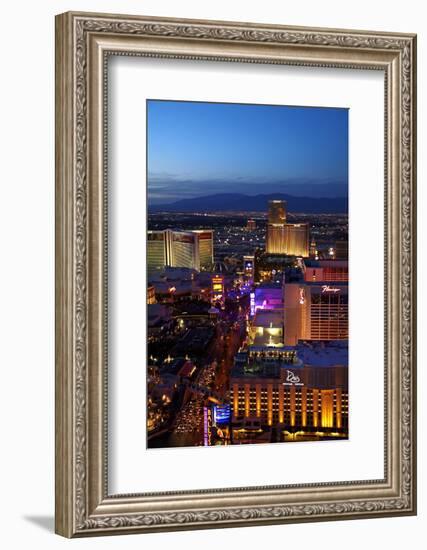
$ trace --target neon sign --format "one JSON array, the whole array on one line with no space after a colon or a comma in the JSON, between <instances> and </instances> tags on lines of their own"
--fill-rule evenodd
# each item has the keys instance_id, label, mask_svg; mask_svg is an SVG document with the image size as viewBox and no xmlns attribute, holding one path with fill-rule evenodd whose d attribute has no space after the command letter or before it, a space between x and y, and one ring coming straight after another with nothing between
<instances>
[{"instance_id":1,"label":"neon sign","mask_svg":"<svg viewBox=\"0 0 427 550\"><path fill-rule=\"evenodd\" d=\"M216 275L212 277L212 298L213 302L222 300L222 299L224 295L224 277L220 275Z\"/></svg>"},{"instance_id":2,"label":"neon sign","mask_svg":"<svg viewBox=\"0 0 427 550\"><path fill-rule=\"evenodd\" d=\"M250 311L252 318L255 314L255 293L251 292L250 295Z\"/></svg>"},{"instance_id":3,"label":"neon sign","mask_svg":"<svg viewBox=\"0 0 427 550\"><path fill-rule=\"evenodd\" d=\"M226 404L220 405L219 404L214 406L213 411L214 424L216 425L221 424L226 424L230 421L231 417L231 408L229 404Z\"/></svg>"},{"instance_id":4,"label":"neon sign","mask_svg":"<svg viewBox=\"0 0 427 550\"><path fill-rule=\"evenodd\" d=\"M340 288L332 287L328 286L330 285L323 285L322 288L322 293L336 293L340 292L341 289Z\"/></svg>"},{"instance_id":5,"label":"neon sign","mask_svg":"<svg viewBox=\"0 0 427 550\"><path fill-rule=\"evenodd\" d=\"M203 409L203 442L204 446L210 446L211 444L211 435L210 431L211 419L211 412L209 408L205 406Z\"/></svg>"}]
</instances>

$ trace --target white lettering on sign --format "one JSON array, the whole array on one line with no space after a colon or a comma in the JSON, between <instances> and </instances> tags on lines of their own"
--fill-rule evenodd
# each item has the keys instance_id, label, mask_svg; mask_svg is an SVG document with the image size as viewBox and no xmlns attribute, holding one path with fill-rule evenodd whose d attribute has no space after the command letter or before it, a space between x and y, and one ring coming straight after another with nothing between
<instances>
[{"instance_id":1,"label":"white lettering on sign","mask_svg":"<svg viewBox=\"0 0 427 550\"><path fill-rule=\"evenodd\" d=\"M322 293L336 293L340 292L341 289L339 288L330 287L329 285L323 285L322 288Z\"/></svg>"},{"instance_id":2,"label":"white lettering on sign","mask_svg":"<svg viewBox=\"0 0 427 550\"><path fill-rule=\"evenodd\" d=\"M286 381L296 383L296 382L300 382L300 378L291 371L287 370L287 376Z\"/></svg>"},{"instance_id":3,"label":"white lettering on sign","mask_svg":"<svg viewBox=\"0 0 427 550\"><path fill-rule=\"evenodd\" d=\"M289 370L287 370L286 381L282 384L286 385L290 385L303 386L304 384L300 382L300 377L298 376L293 372Z\"/></svg>"},{"instance_id":4,"label":"white lettering on sign","mask_svg":"<svg viewBox=\"0 0 427 550\"><path fill-rule=\"evenodd\" d=\"M252 317L255 315L255 295L252 291L250 294L250 313Z\"/></svg>"}]
</instances>

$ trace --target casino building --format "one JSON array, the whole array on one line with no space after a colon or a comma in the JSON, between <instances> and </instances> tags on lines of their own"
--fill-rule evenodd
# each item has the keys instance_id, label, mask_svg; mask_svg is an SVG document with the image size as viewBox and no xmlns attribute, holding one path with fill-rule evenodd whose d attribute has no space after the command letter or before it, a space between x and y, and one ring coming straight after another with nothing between
<instances>
[{"instance_id":1,"label":"casino building","mask_svg":"<svg viewBox=\"0 0 427 550\"><path fill-rule=\"evenodd\" d=\"M303 280L295 282L285 282L284 301L285 305L284 316L285 333L284 344L293 346L297 344L299 340L348 340L348 262L336 260L321 260L317 261L307 260L302 263Z\"/></svg>"},{"instance_id":2,"label":"casino building","mask_svg":"<svg viewBox=\"0 0 427 550\"><path fill-rule=\"evenodd\" d=\"M195 269L199 271L202 269L209 269L213 262L213 230L178 231L168 229L164 230L149 230L147 233L147 266L149 271L162 269L167 266Z\"/></svg>"},{"instance_id":3,"label":"casino building","mask_svg":"<svg viewBox=\"0 0 427 550\"><path fill-rule=\"evenodd\" d=\"M348 347L346 342L331 342L326 346L301 342L298 346L273 349L253 346L237 355L231 377L232 431L234 443L263 442L262 434L274 429L270 436L272 441L281 441L297 439L348 437Z\"/></svg>"},{"instance_id":4,"label":"casino building","mask_svg":"<svg viewBox=\"0 0 427 550\"><path fill-rule=\"evenodd\" d=\"M341 283L332 285L307 283L302 284L292 283L285 285L285 310L284 314L285 334L285 345L297 345L299 340L348 340L348 285Z\"/></svg>"},{"instance_id":5,"label":"casino building","mask_svg":"<svg viewBox=\"0 0 427 550\"><path fill-rule=\"evenodd\" d=\"M208 230L205 229L201 230L193 230L190 232L197 236L198 253L200 265L200 269L205 270L209 270L213 262L213 230Z\"/></svg>"},{"instance_id":6,"label":"casino building","mask_svg":"<svg viewBox=\"0 0 427 550\"><path fill-rule=\"evenodd\" d=\"M287 223L286 201L280 200L270 200L269 204L266 245L266 252L269 254L282 254L294 256L309 257L309 225L305 223L295 224Z\"/></svg>"}]
</instances>

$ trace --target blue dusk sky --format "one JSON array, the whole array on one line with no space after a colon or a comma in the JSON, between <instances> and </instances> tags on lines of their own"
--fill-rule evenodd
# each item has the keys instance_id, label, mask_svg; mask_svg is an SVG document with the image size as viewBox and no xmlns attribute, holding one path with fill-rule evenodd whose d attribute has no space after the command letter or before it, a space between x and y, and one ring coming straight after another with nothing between
<instances>
[{"instance_id":1,"label":"blue dusk sky","mask_svg":"<svg viewBox=\"0 0 427 550\"><path fill-rule=\"evenodd\" d=\"M321 197L347 196L348 182L348 109L279 106L148 100L147 109L148 198L151 204L171 203L180 199L223 193L240 193L252 195L278 192L298 196Z\"/></svg>"}]
</instances>

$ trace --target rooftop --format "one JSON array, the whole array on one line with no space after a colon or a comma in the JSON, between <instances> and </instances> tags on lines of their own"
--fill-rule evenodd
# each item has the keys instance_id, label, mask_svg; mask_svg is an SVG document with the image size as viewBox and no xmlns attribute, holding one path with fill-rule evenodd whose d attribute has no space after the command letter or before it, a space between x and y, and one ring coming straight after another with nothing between
<instances>
[{"instance_id":1,"label":"rooftop","mask_svg":"<svg viewBox=\"0 0 427 550\"><path fill-rule=\"evenodd\" d=\"M348 366L348 341L312 342L306 341L302 341L296 346L284 346L280 348L269 348L265 346L251 346L248 351L239 352L235 357L235 362L232 371L232 377L247 377L276 378L280 376L281 369L291 368L316 367L321 368L325 367Z\"/></svg>"},{"instance_id":2,"label":"rooftop","mask_svg":"<svg viewBox=\"0 0 427 550\"><path fill-rule=\"evenodd\" d=\"M296 347L297 354L299 358L304 365L322 367L341 365L348 365L348 341L344 340L328 341L329 342L315 341L301 341Z\"/></svg>"},{"instance_id":3,"label":"rooftop","mask_svg":"<svg viewBox=\"0 0 427 550\"><path fill-rule=\"evenodd\" d=\"M164 269L154 272L149 275L149 284L152 284L156 282L162 281L166 282L167 281L190 280L194 278L194 276L199 273L195 270L190 268L166 266Z\"/></svg>"},{"instance_id":4,"label":"rooftop","mask_svg":"<svg viewBox=\"0 0 427 550\"><path fill-rule=\"evenodd\" d=\"M329 259L321 260L305 259L304 262L305 267L318 268L332 267L339 268L343 268L348 267L348 260L337 260Z\"/></svg>"},{"instance_id":5,"label":"rooftop","mask_svg":"<svg viewBox=\"0 0 427 550\"><path fill-rule=\"evenodd\" d=\"M279 309L257 309L252 323L254 327L259 327L272 328L279 327L283 326L284 321L283 310Z\"/></svg>"},{"instance_id":6,"label":"rooftop","mask_svg":"<svg viewBox=\"0 0 427 550\"><path fill-rule=\"evenodd\" d=\"M262 282L257 285L255 289L255 290L272 289L281 289L283 285L281 281L280 282L272 281L268 281L266 282Z\"/></svg>"},{"instance_id":7,"label":"rooftop","mask_svg":"<svg viewBox=\"0 0 427 550\"><path fill-rule=\"evenodd\" d=\"M250 351L242 352L238 353L235 358L235 363L230 376L234 377L279 378L281 368L288 368L292 365L292 368L300 366L298 359L293 348L280 348L280 353L276 353L272 349L271 353L265 346L251 346Z\"/></svg>"},{"instance_id":8,"label":"rooftop","mask_svg":"<svg viewBox=\"0 0 427 550\"><path fill-rule=\"evenodd\" d=\"M156 303L156 304L147 304L147 310L148 326L150 327L161 326L166 321L171 318L171 311L169 307L165 305Z\"/></svg>"}]
</instances>

